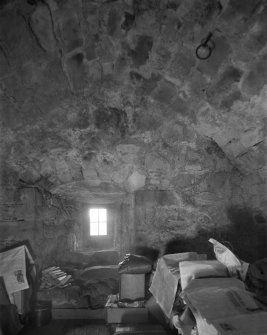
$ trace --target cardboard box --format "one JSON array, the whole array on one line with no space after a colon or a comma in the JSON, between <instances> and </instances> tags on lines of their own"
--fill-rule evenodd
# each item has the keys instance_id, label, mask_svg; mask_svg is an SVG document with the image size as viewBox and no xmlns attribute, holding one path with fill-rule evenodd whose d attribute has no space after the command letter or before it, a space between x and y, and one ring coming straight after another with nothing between
<instances>
[{"instance_id":1,"label":"cardboard box","mask_svg":"<svg viewBox=\"0 0 267 335\"><path fill-rule=\"evenodd\" d=\"M146 308L142 308L138 307L138 308L133 307L129 308L125 308L106 308L106 322L109 323L148 323L148 311Z\"/></svg>"},{"instance_id":2,"label":"cardboard box","mask_svg":"<svg viewBox=\"0 0 267 335\"><path fill-rule=\"evenodd\" d=\"M121 274L120 277L120 290L119 294L120 300L125 299L135 300L140 299L144 299L145 297L145 274Z\"/></svg>"},{"instance_id":3,"label":"cardboard box","mask_svg":"<svg viewBox=\"0 0 267 335\"><path fill-rule=\"evenodd\" d=\"M244 335L261 334L267 334L267 312L260 309L258 303L250 292L246 290L244 283L237 278L211 278L193 279L182 292L181 296L194 315L196 322L199 335L233 335L240 334Z\"/></svg>"}]
</instances>

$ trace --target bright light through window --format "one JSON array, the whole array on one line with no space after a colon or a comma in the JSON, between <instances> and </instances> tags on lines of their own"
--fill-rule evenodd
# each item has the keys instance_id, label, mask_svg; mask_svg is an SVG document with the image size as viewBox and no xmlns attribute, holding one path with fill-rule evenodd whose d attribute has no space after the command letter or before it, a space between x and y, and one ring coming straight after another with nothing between
<instances>
[{"instance_id":1,"label":"bright light through window","mask_svg":"<svg viewBox=\"0 0 267 335\"><path fill-rule=\"evenodd\" d=\"M102 236L107 235L107 210L104 208L92 208L89 210L90 224L90 236Z\"/></svg>"}]
</instances>

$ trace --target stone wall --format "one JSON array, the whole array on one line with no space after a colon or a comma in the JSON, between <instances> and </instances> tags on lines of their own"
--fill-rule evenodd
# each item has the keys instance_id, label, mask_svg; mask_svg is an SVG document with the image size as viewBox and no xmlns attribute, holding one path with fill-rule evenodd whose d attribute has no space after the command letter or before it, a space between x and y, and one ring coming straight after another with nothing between
<instances>
[{"instance_id":1,"label":"stone wall","mask_svg":"<svg viewBox=\"0 0 267 335\"><path fill-rule=\"evenodd\" d=\"M19 222L5 221L6 211L17 212L20 205L5 206L17 192L31 193L17 184L17 180L65 200L82 204L97 201L104 203L121 202L122 211L115 246L124 251L139 241L161 249L172 238L191 239L191 243L204 251L211 235L230 241L239 254L247 260L267 256L263 243L266 236L267 195L266 168L267 42L266 35L267 9L266 2L261 0L149 0L105 1L9 0L0 4L0 102L1 180L11 180L0 192L4 198L3 218L0 225L7 239L17 230ZM55 241L44 248L51 248L47 254L53 254L51 244L57 245L56 237L44 237L39 226L33 218L39 206L38 202L29 212L21 205L23 216L32 215L25 231L38 231L38 241ZM209 36L212 47L210 57L202 61L196 54L197 47ZM54 207L46 203L45 215L55 218ZM74 227L82 221L75 209L74 222ZM53 224L45 223L47 234L55 229ZM13 172L18 176L12 184Z\"/></svg>"},{"instance_id":2,"label":"stone wall","mask_svg":"<svg viewBox=\"0 0 267 335\"><path fill-rule=\"evenodd\" d=\"M1 197L0 204L1 208L0 227L0 249L14 245L19 242L25 241L29 242L36 257L37 264L41 267L57 263L60 256L77 248L81 235L80 219L82 211L74 202L67 201L58 196L52 195L39 187L17 183L13 180L12 184L4 183L1 184Z\"/></svg>"},{"instance_id":3,"label":"stone wall","mask_svg":"<svg viewBox=\"0 0 267 335\"><path fill-rule=\"evenodd\" d=\"M149 183L145 190L140 190L135 193L135 207L136 241L143 245L149 245L164 252L200 251L212 256L213 252L208 240L211 237L224 241L229 241L235 252L246 260L250 261L264 257L266 253L265 241L267 232L266 227L266 217L262 208L262 197L260 192L266 186L255 183L254 189L249 189L252 181L241 175L239 171L233 168L223 153L214 143L206 142L203 150L198 143L193 151L191 146L185 150L185 157L172 155L172 159L176 159L177 168L173 165L169 176L166 169L162 171L163 177L154 180L153 184ZM160 183L163 179L169 185L164 187ZM194 164L190 164L190 158L194 154ZM164 178L168 175L167 182ZM184 160L184 166L180 164ZM160 166L159 162L154 166Z\"/></svg>"}]
</instances>

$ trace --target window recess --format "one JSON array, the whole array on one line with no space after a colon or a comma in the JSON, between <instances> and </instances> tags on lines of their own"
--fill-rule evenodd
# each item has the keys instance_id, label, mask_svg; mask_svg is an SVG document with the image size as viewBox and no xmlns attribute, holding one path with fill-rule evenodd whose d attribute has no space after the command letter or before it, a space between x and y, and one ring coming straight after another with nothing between
<instances>
[{"instance_id":1,"label":"window recess","mask_svg":"<svg viewBox=\"0 0 267 335\"><path fill-rule=\"evenodd\" d=\"M107 230L108 232L107 221L107 209L105 208L90 208L89 211L89 235L93 237L94 236L103 236L103 237L108 235Z\"/></svg>"}]
</instances>

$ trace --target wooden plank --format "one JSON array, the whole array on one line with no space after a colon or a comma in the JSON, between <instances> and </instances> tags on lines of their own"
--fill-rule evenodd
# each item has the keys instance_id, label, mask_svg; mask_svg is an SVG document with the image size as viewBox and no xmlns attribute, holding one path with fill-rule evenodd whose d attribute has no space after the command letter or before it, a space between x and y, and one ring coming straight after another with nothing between
<instances>
[{"instance_id":1,"label":"wooden plank","mask_svg":"<svg viewBox=\"0 0 267 335\"><path fill-rule=\"evenodd\" d=\"M90 326L86 326L74 329L67 333L66 335L109 335L110 333L108 327L105 325L96 325L98 326L88 325Z\"/></svg>"},{"instance_id":2,"label":"wooden plank","mask_svg":"<svg viewBox=\"0 0 267 335\"><path fill-rule=\"evenodd\" d=\"M66 308L67 309L61 308L57 308L59 309L52 309L52 318L55 319L88 319L101 320L105 320L106 318L106 310L104 309L94 309L96 310L90 309L85 309L87 308L82 309L78 309Z\"/></svg>"},{"instance_id":3,"label":"wooden plank","mask_svg":"<svg viewBox=\"0 0 267 335\"><path fill-rule=\"evenodd\" d=\"M72 329L67 332L66 335L109 335L110 333L108 327L105 325L87 325L89 326L85 326Z\"/></svg>"}]
</instances>

